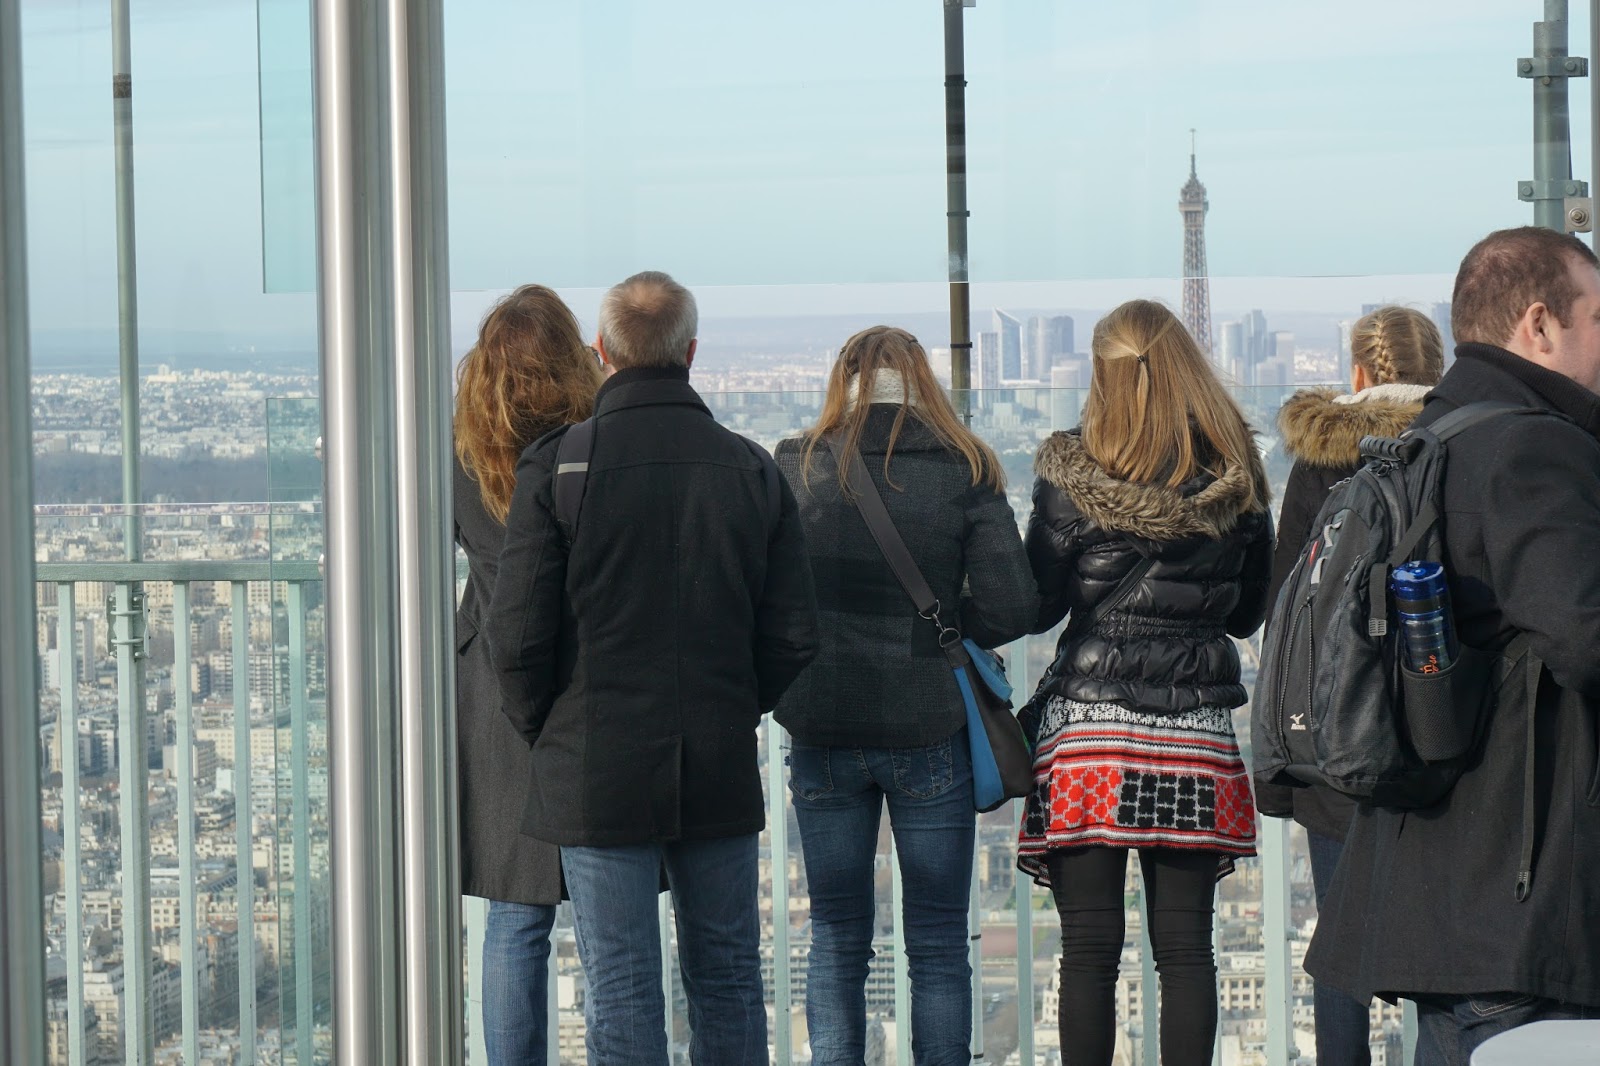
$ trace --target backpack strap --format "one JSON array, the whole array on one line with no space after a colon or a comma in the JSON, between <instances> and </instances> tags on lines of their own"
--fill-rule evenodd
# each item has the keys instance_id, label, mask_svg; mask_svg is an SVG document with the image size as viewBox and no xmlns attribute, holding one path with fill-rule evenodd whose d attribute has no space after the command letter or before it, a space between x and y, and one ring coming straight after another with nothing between
<instances>
[{"instance_id":1,"label":"backpack strap","mask_svg":"<svg viewBox=\"0 0 1600 1066\"><path fill-rule=\"evenodd\" d=\"M1477 401L1456 408L1429 425L1423 428L1441 442L1446 442L1465 431L1485 421L1507 415L1555 415L1557 412L1496 401Z\"/></svg>"},{"instance_id":2,"label":"backpack strap","mask_svg":"<svg viewBox=\"0 0 1600 1066\"><path fill-rule=\"evenodd\" d=\"M1110 594L1101 600L1089 614L1084 615L1081 623L1075 618L1068 624L1068 631L1075 639L1091 632L1113 611L1119 607L1122 603L1144 579L1155 564L1154 558L1141 556Z\"/></svg>"},{"instance_id":3,"label":"backpack strap","mask_svg":"<svg viewBox=\"0 0 1600 1066\"><path fill-rule=\"evenodd\" d=\"M583 503L589 464L593 454L595 435L595 419L591 417L570 427L558 442L553 492L555 516L570 541L574 539Z\"/></svg>"}]
</instances>

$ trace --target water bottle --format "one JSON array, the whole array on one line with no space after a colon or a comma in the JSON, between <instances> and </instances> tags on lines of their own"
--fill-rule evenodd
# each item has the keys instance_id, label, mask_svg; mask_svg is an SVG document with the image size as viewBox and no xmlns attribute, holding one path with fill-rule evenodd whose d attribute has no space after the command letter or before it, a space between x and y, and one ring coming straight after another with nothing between
<instances>
[{"instance_id":1,"label":"water bottle","mask_svg":"<svg viewBox=\"0 0 1600 1066\"><path fill-rule=\"evenodd\" d=\"M1449 591L1443 566L1437 562L1413 561L1394 568L1389 586L1394 596L1405 666L1416 673L1435 674L1447 669L1457 658L1459 647L1452 621Z\"/></svg>"}]
</instances>

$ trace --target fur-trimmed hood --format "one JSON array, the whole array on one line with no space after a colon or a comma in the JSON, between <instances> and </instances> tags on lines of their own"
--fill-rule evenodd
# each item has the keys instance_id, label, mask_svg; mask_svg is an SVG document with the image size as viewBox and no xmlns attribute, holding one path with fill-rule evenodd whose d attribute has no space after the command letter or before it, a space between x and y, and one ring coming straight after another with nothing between
<instances>
[{"instance_id":1,"label":"fur-trimmed hood","mask_svg":"<svg viewBox=\"0 0 1600 1066\"><path fill-rule=\"evenodd\" d=\"M1277 419L1286 451L1295 458L1315 467L1341 469L1357 465L1360 461L1359 443L1364 436L1395 437L1405 430L1421 411L1428 386L1381 385L1354 395L1342 395L1330 389L1307 389L1296 393L1283 404Z\"/></svg>"},{"instance_id":2,"label":"fur-trimmed hood","mask_svg":"<svg viewBox=\"0 0 1600 1066\"><path fill-rule=\"evenodd\" d=\"M1035 459L1035 473L1067 495L1084 516L1103 529L1132 535L1156 542L1172 541L1195 536L1217 539L1231 532L1241 516L1254 506L1264 506L1270 492L1260 455L1252 453L1248 468L1228 465L1219 478L1197 478L1179 488L1112 478L1089 454L1078 430L1056 432L1043 443Z\"/></svg>"}]
</instances>

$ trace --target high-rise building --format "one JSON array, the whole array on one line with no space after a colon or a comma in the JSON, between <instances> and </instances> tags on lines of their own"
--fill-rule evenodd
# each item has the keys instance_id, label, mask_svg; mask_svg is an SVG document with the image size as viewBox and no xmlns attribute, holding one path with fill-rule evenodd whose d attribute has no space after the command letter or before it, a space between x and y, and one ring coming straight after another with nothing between
<instances>
[{"instance_id":1,"label":"high-rise building","mask_svg":"<svg viewBox=\"0 0 1600 1066\"><path fill-rule=\"evenodd\" d=\"M1271 346L1271 357L1285 360L1292 371L1295 348L1295 337L1292 331L1275 331L1270 334Z\"/></svg>"},{"instance_id":2,"label":"high-rise building","mask_svg":"<svg viewBox=\"0 0 1600 1066\"><path fill-rule=\"evenodd\" d=\"M1024 356L1028 371L1025 375L1028 379L1048 384L1052 381L1051 372L1058 361L1071 355L1074 350L1074 320L1069 316L1059 315L1055 316L1035 316L1029 319Z\"/></svg>"},{"instance_id":3,"label":"high-rise building","mask_svg":"<svg viewBox=\"0 0 1600 1066\"><path fill-rule=\"evenodd\" d=\"M1248 367L1244 347L1244 326L1239 320L1222 323L1218 329L1220 344L1216 361L1222 373L1238 384L1244 384Z\"/></svg>"},{"instance_id":4,"label":"high-rise building","mask_svg":"<svg viewBox=\"0 0 1600 1066\"><path fill-rule=\"evenodd\" d=\"M1204 232L1204 219L1209 207L1205 186L1198 181L1195 154L1192 144L1190 177L1180 192L1179 208L1184 228L1183 279L1183 321L1204 354L1209 357L1212 352L1211 312Z\"/></svg>"},{"instance_id":5,"label":"high-rise building","mask_svg":"<svg viewBox=\"0 0 1600 1066\"><path fill-rule=\"evenodd\" d=\"M1019 381L1025 378L1022 357L1022 332L1020 320L1004 311L996 309L994 313L995 331L998 336L1000 359L1000 377L1006 381Z\"/></svg>"},{"instance_id":6,"label":"high-rise building","mask_svg":"<svg viewBox=\"0 0 1600 1066\"><path fill-rule=\"evenodd\" d=\"M98 655L95 642L96 631L94 618L86 616L81 621L81 643L78 649L78 677L82 683L92 683L97 679L98 669Z\"/></svg>"},{"instance_id":7,"label":"high-rise building","mask_svg":"<svg viewBox=\"0 0 1600 1066\"><path fill-rule=\"evenodd\" d=\"M1454 362L1454 354L1455 342L1451 325L1452 304L1448 302L1434 302L1430 311L1430 317L1440 332L1443 343L1444 360L1446 368Z\"/></svg>"},{"instance_id":8,"label":"high-rise building","mask_svg":"<svg viewBox=\"0 0 1600 1066\"><path fill-rule=\"evenodd\" d=\"M1001 387L1001 368L1000 335L992 330L978 334L971 373L971 385L974 390L993 390Z\"/></svg>"}]
</instances>

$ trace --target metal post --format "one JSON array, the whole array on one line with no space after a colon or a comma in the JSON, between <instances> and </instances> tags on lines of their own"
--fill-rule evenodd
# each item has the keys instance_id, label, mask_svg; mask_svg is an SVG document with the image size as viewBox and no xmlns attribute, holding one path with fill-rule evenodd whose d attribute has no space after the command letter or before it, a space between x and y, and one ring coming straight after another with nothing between
<instances>
[{"instance_id":1,"label":"metal post","mask_svg":"<svg viewBox=\"0 0 1600 1066\"><path fill-rule=\"evenodd\" d=\"M82 884L81 801L77 695L78 661L76 634L75 585L69 581L57 585L57 619L60 709L57 727L62 751L63 877L65 889L65 945L67 976L68 1066L85 1066L84 942Z\"/></svg>"},{"instance_id":2,"label":"metal post","mask_svg":"<svg viewBox=\"0 0 1600 1066\"><path fill-rule=\"evenodd\" d=\"M250 688L248 582L238 581L231 583L232 669L234 744L233 777L236 860L236 887L239 1026L242 1062L254 1062L256 1046L256 971L253 858L252 722Z\"/></svg>"},{"instance_id":3,"label":"metal post","mask_svg":"<svg viewBox=\"0 0 1600 1066\"><path fill-rule=\"evenodd\" d=\"M408 577L399 584L400 741L406 1060L412 1066L434 1066L460 1059L463 1047L461 921L457 847L453 621L456 589L452 507L451 367L445 160L443 22L439 0L387 0L388 178L392 182L391 249L394 378L396 398L398 572Z\"/></svg>"},{"instance_id":4,"label":"metal post","mask_svg":"<svg viewBox=\"0 0 1600 1066\"><path fill-rule=\"evenodd\" d=\"M1590 145L1591 149L1590 168L1591 180L1600 184L1600 78L1591 78L1589 83L1590 97ZM1600 0L1589 0L1589 22L1590 34L1589 51L1591 57L1600 57ZM1593 209L1591 201L1589 216L1592 230L1591 243L1596 247L1600 247L1600 227L1593 227Z\"/></svg>"},{"instance_id":5,"label":"metal post","mask_svg":"<svg viewBox=\"0 0 1600 1066\"><path fill-rule=\"evenodd\" d=\"M1022 1063L1034 1062L1035 1029L1034 948L1032 902L1032 878L1013 865L1013 871L1017 928L1018 1032L1018 1053ZM1020 824L1025 808L1025 801L1019 799L1013 802L1013 824ZM1021 658L1012 658L1012 662L1026 662L1026 641L1020 642ZM1031 685L1024 685L1021 691L1032 691Z\"/></svg>"},{"instance_id":6,"label":"metal post","mask_svg":"<svg viewBox=\"0 0 1600 1066\"><path fill-rule=\"evenodd\" d=\"M487 1066L487 1054L483 1020L483 952L486 929L488 902L480 897L468 897L463 905L467 947L466 984L467 1066ZM549 1020L552 1040L555 1035L557 1016L552 1004ZM549 1053L547 1062L559 1063L558 1055ZM552 931L552 964L555 959L554 929ZM552 966L551 980L553 987L554 975Z\"/></svg>"},{"instance_id":7,"label":"metal post","mask_svg":"<svg viewBox=\"0 0 1600 1066\"><path fill-rule=\"evenodd\" d=\"M1142 867L1138 896L1141 921L1141 942L1140 951L1141 973L1141 1060L1143 1066L1159 1066L1159 988L1151 931L1151 909L1147 882L1142 877Z\"/></svg>"},{"instance_id":8,"label":"metal post","mask_svg":"<svg viewBox=\"0 0 1600 1066\"><path fill-rule=\"evenodd\" d=\"M674 1032L674 968L671 949L672 935L671 893L661 893L658 902L658 923L662 972L662 992L664 1004L664 1026L670 1058Z\"/></svg>"},{"instance_id":9,"label":"metal post","mask_svg":"<svg viewBox=\"0 0 1600 1066\"><path fill-rule=\"evenodd\" d=\"M195 868L194 728L191 683L192 652L190 600L190 585L186 582L174 582L172 590L174 649L173 673L175 730L179 889L179 932L181 975L181 1034L185 1066L199 1063L199 989Z\"/></svg>"},{"instance_id":10,"label":"metal post","mask_svg":"<svg viewBox=\"0 0 1600 1066\"><path fill-rule=\"evenodd\" d=\"M968 231L966 133L964 57L964 0L944 0L945 95L947 168L947 225L948 235L951 341L951 386L964 417L970 420L971 358L970 298L968 264Z\"/></svg>"},{"instance_id":11,"label":"metal post","mask_svg":"<svg viewBox=\"0 0 1600 1066\"><path fill-rule=\"evenodd\" d=\"M118 754L119 774L119 834L121 866L124 998L123 1025L125 1060L128 1066L144 1066L154 1060L153 1005L150 996L150 891L148 835L148 740L144 683L145 635L145 602L140 581L119 581L108 605L108 641L117 662L119 718Z\"/></svg>"},{"instance_id":12,"label":"metal post","mask_svg":"<svg viewBox=\"0 0 1600 1066\"><path fill-rule=\"evenodd\" d=\"M1263 936L1265 955L1266 1043L1268 1062L1274 1064L1290 1063L1297 1057L1293 1036L1293 1009L1291 953L1288 938L1289 909L1288 822L1281 819L1262 819L1259 837L1263 879Z\"/></svg>"},{"instance_id":13,"label":"metal post","mask_svg":"<svg viewBox=\"0 0 1600 1066\"><path fill-rule=\"evenodd\" d=\"M384 10L357 0L314 0L315 147L317 183L319 325L324 405L331 851L333 888L334 1060L343 1063L402 1063L398 838L395 807L397 752L393 718L396 665L391 632L398 615L394 602L397 574L390 536L397 523L392 482L394 395L391 372L392 293L385 282L390 259L388 152L385 147Z\"/></svg>"},{"instance_id":14,"label":"metal post","mask_svg":"<svg viewBox=\"0 0 1600 1066\"><path fill-rule=\"evenodd\" d=\"M309 777L310 756L306 624L303 583L296 581L287 584L287 618L290 673L289 686L291 725L291 795L293 886L293 942L295 978L295 1024L296 1066L314 1066L314 983L313 884L311 856Z\"/></svg>"},{"instance_id":15,"label":"metal post","mask_svg":"<svg viewBox=\"0 0 1600 1066\"><path fill-rule=\"evenodd\" d=\"M774 957L773 980L774 1027L773 1036L776 1060L782 1064L792 1059L792 993L790 968L789 887L787 873L788 842L787 833L787 792L783 779L783 750L787 739L784 729L770 715L766 722L768 823L769 827L769 864L772 889L773 931L772 940Z\"/></svg>"},{"instance_id":16,"label":"metal post","mask_svg":"<svg viewBox=\"0 0 1600 1066\"><path fill-rule=\"evenodd\" d=\"M132 110L131 39L129 0L111 0L116 235L117 239L117 277L123 497L128 513L124 521L125 549L129 562L143 558L138 507L141 503L139 461L141 452L140 418L137 261Z\"/></svg>"},{"instance_id":17,"label":"metal post","mask_svg":"<svg viewBox=\"0 0 1600 1066\"><path fill-rule=\"evenodd\" d=\"M0 515L0 607L7 615L0 627L0 1059L8 1063L45 1062L44 921L41 872L38 681L36 634L31 469L32 457L24 196L24 154L19 5L17 0L0 0L0 477L3 481L3 511Z\"/></svg>"},{"instance_id":18,"label":"metal post","mask_svg":"<svg viewBox=\"0 0 1600 1066\"><path fill-rule=\"evenodd\" d=\"M897 851L891 835L889 859L891 867L891 896L893 939L893 980L895 1012L896 1058L898 1066L912 1066L911 1015L911 1005L908 958L906 954L906 943L902 878Z\"/></svg>"},{"instance_id":19,"label":"metal post","mask_svg":"<svg viewBox=\"0 0 1600 1066\"><path fill-rule=\"evenodd\" d=\"M983 988L981 907L976 847L970 863L969 912L969 962L970 972L972 1028L971 1045L973 1064L987 1061L985 1055Z\"/></svg>"},{"instance_id":20,"label":"metal post","mask_svg":"<svg viewBox=\"0 0 1600 1066\"><path fill-rule=\"evenodd\" d=\"M1573 179L1571 161L1569 79L1588 76L1587 59L1568 56L1568 0L1544 0L1545 19L1534 25L1534 56L1518 60L1518 76L1532 80L1534 103L1534 181L1519 183L1519 199L1534 203L1536 225L1564 232L1577 228L1569 219L1567 199L1587 196L1587 183Z\"/></svg>"}]
</instances>

